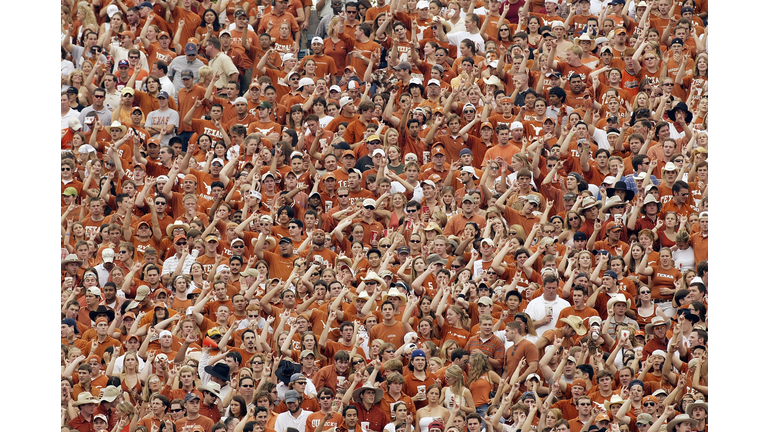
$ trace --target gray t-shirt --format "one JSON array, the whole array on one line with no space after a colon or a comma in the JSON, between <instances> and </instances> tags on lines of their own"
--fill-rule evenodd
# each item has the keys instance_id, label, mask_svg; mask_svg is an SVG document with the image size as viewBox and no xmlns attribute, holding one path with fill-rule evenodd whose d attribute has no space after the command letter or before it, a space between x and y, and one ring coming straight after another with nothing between
<instances>
[{"instance_id":1,"label":"gray t-shirt","mask_svg":"<svg viewBox=\"0 0 768 432\"><path fill-rule=\"evenodd\" d=\"M79 120L83 128L82 132L86 133L92 129L92 124L86 123L85 118L90 113L95 113L98 117L103 126L107 126L111 124L112 111L105 106L99 111L95 110L92 105L83 109L79 116Z\"/></svg>"},{"instance_id":2,"label":"gray t-shirt","mask_svg":"<svg viewBox=\"0 0 768 432\"><path fill-rule=\"evenodd\" d=\"M176 131L179 126L180 117L178 112L169 108L165 110L156 110L149 113L146 118L145 128L156 127L162 127L169 124L173 124L175 127L173 132L164 135L161 141L161 145L168 145L170 139L176 136ZM153 137L157 138L160 134L154 134Z\"/></svg>"},{"instance_id":3,"label":"gray t-shirt","mask_svg":"<svg viewBox=\"0 0 768 432\"><path fill-rule=\"evenodd\" d=\"M85 48L81 46L76 45L72 45L73 47L72 56L74 63L78 69L82 69L82 63L84 59L88 59L94 61L94 57L91 57L90 53L84 57L85 52ZM107 59L104 54L100 54L99 60L103 62L101 63L106 63Z\"/></svg>"}]
</instances>

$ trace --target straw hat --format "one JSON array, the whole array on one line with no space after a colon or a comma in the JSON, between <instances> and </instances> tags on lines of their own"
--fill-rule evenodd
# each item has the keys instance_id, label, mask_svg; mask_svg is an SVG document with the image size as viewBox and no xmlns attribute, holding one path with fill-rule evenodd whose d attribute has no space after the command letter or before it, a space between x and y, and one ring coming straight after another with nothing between
<instances>
[{"instance_id":1,"label":"straw hat","mask_svg":"<svg viewBox=\"0 0 768 432\"><path fill-rule=\"evenodd\" d=\"M353 393L353 400L358 403L362 404L361 394L367 390L375 390L375 395L374 404L378 404L381 400L384 394L383 390L379 388L375 388L373 385L368 382L367 381L364 385L357 389Z\"/></svg>"}]
</instances>

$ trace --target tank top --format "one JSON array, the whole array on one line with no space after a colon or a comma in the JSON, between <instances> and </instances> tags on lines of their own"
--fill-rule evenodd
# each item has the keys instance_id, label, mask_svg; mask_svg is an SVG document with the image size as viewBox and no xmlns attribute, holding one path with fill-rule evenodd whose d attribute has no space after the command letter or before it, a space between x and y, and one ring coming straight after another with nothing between
<instances>
[{"instance_id":1,"label":"tank top","mask_svg":"<svg viewBox=\"0 0 768 432\"><path fill-rule=\"evenodd\" d=\"M451 409L451 402L453 399L455 403L460 403L463 407L464 401L464 400L463 396L455 396L451 390L450 387L447 387L444 401L444 405L447 409Z\"/></svg>"},{"instance_id":2,"label":"tank top","mask_svg":"<svg viewBox=\"0 0 768 432\"><path fill-rule=\"evenodd\" d=\"M437 419L442 419L442 418L438 416L439 417L424 417L420 418L419 423L420 432L429 432L429 424Z\"/></svg>"},{"instance_id":3,"label":"tank top","mask_svg":"<svg viewBox=\"0 0 768 432\"><path fill-rule=\"evenodd\" d=\"M493 386L488 377L488 373L486 373L480 377L468 386L473 396L473 400L476 408L486 404L490 401L490 393L493 388Z\"/></svg>"}]
</instances>

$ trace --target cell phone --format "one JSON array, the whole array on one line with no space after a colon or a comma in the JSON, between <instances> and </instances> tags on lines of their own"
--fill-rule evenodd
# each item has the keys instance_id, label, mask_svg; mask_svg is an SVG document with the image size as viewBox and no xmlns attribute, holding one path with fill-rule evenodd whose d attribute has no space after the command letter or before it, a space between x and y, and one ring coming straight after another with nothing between
<instances>
[{"instance_id":1,"label":"cell phone","mask_svg":"<svg viewBox=\"0 0 768 432\"><path fill-rule=\"evenodd\" d=\"M545 306L545 311L546 315L553 315L553 308L551 306L547 306L546 308Z\"/></svg>"}]
</instances>

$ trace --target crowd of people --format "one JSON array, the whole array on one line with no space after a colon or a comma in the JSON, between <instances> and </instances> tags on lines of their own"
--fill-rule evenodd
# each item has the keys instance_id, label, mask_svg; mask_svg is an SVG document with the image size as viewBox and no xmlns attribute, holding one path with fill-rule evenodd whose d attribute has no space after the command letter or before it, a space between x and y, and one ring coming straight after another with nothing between
<instances>
[{"instance_id":1,"label":"crowd of people","mask_svg":"<svg viewBox=\"0 0 768 432\"><path fill-rule=\"evenodd\" d=\"M708 430L708 0L228 0L63 0L61 9L61 431L107 432L687 432Z\"/></svg>"}]
</instances>

